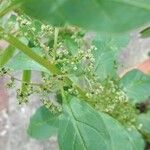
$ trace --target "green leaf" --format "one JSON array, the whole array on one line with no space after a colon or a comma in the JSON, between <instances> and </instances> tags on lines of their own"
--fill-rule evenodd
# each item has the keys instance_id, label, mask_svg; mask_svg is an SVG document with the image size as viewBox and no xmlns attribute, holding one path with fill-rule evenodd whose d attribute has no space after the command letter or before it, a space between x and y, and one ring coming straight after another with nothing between
<instances>
[{"instance_id":1,"label":"green leaf","mask_svg":"<svg viewBox=\"0 0 150 150\"><path fill-rule=\"evenodd\" d=\"M15 52L15 48L11 46L10 46L7 48L6 49L3 53L0 54L0 68L4 66L13 56Z\"/></svg>"},{"instance_id":2,"label":"green leaf","mask_svg":"<svg viewBox=\"0 0 150 150\"><path fill-rule=\"evenodd\" d=\"M48 23L59 26L67 23L75 25L80 26L86 29L107 32L121 32L128 31L135 28L145 24L149 22L150 10L150 1L148 0L91 0L60 0L43 0L42 2L39 0L23 0L25 1L20 1L18 2L22 3L22 8L28 15L45 22Z\"/></svg>"},{"instance_id":3,"label":"green leaf","mask_svg":"<svg viewBox=\"0 0 150 150\"><path fill-rule=\"evenodd\" d=\"M100 113L107 128L107 132L108 131L111 138L111 148L109 149L114 150L120 150L121 147L121 150L144 150L144 140L143 140L141 135L140 134L135 128L131 128L129 131L124 128L119 122L108 115L103 113Z\"/></svg>"},{"instance_id":4,"label":"green leaf","mask_svg":"<svg viewBox=\"0 0 150 150\"><path fill-rule=\"evenodd\" d=\"M59 136L58 134L60 149L63 150L101 150L99 149L106 150L120 150L120 148L123 150L143 150L144 148L144 142L140 135L136 130L132 131L132 134L129 134L125 128L117 121L108 115L103 113L99 113L92 108L84 102L78 101L78 99L73 97L69 104L64 106L64 110L63 114L60 118L59 131ZM133 136L137 138L136 139L132 138Z\"/></svg>"},{"instance_id":5,"label":"green leaf","mask_svg":"<svg viewBox=\"0 0 150 150\"><path fill-rule=\"evenodd\" d=\"M83 102L79 102L76 98L73 98L70 103L69 105L65 105L64 108L64 113L61 117L60 119L59 130L59 136L58 134L60 149L63 150L97 150L102 149L106 150L109 149L110 141L110 137L108 133L101 117L97 112Z\"/></svg>"},{"instance_id":6,"label":"green leaf","mask_svg":"<svg viewBox=\"0 0 150 150\"><path fill-rule=\"evenodd\" d=\"M142 38L146 38L150 37L150 27L147 27L147 28L140 32Z\"/></svg>"},{"instance_id":7,"label":"green leaf","mask_svg":"<svg viewBox=\"0 0 150 150\"><path fill-rule=\"evenodd\" d=\"M50 73L49 72L46 68L45 68L30 58L26 55L21 52L20 52L14 56L6 65L6 67L10 68L14 70L31 70L42 71ZM37 51L38 50L33 48L33 50L37 52Z\"/></svg>"},{"instance_id":8,"label":"green leaf","mask_svg":"<svg viewBox=\"0 0 150 150\"><path fill-rule=\"evenodd\" d=\"M120 81L120 85L122 88L126 93L131 100L135 103L139 103L143 101L147 100L147 99L150 95L150 77L149 75L145 75L145 74L138 70L134 69L135 70L130 71L124 75Z\"/></svg>"},{"instance_id":9,"label":"green leaf","mask_svg":"<svg viewBox=\"0 0 150 150\"><path fill-rule=\"evenodd\" d=\"M123 47L127 45L129 38L130 37L126 34L118 36L106 35L97 35L94 39L93 43L97 48L98 49L93 52L95 60L95 71L96 73L100 78L102 80L106 79L109 76L114 77L116 74L117 68L116 63L117 57L119 53L119 50Z\"/></svg>"},{"instance_id":10,"label":"green leaf","mask_svg":"<svg viewBox=\"0 0 150 150\"><path fill-rule=\"evenodd\" d=\"M138 116L138 121L137 122L140 127L141 125L141 129L140 129L142 132L143 133L148 137L149 137L150 140L150 111L146 112L148 113L143 113Z\"/></svg>"},{"instance_id":11,"label":"green leaf","mask_svg":"<svg viewBox=\"0 0 150 150\"><path fill-rule=\"evenodd\" d=\"M6 41L15 47L26 55L30 58L44 67L54 74L56 74L60 73L60 72L56 66L49 61L45 59L35 52L25 44L19 40L11 34L8 34L8 35L4 37ZM1 26L0 29L1 31L5 31L4 30ZM32 70L30 69L24 69L27 70Z\"/></svg>"},{"instance_id":12,"label":"green leaf","mask_svg":"<svg viewBox=\"0 0 150 150\"><path fill-rule=\"evenodd\" d=\"M53 135L57 135L58 127L58 116L55 115L51 113L48 109L43 106L39 108L38 108L34 115L30 118L30 123L27 131L30 136L37 139L42 140L47 139L51 136Z\"/></svg>"},{"instance_id":13,"label":"green leaf","mask_svg":"<svg viewBox=\"0 0 150 150\"><path fill-rule=\"evenodd\" d=\"M77 43L75 43L73 39L69 36L64 36L63 38L65 47L66 47L69 52L73 55L77 53L78 46Z\"/></svg>"}]
</instances>

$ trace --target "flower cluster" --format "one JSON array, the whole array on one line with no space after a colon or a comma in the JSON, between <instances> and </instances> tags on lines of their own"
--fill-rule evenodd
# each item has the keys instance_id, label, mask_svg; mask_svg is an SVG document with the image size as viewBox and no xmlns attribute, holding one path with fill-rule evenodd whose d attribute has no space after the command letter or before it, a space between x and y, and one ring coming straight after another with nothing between
<instances>
[{"instance_id":1,"label":"flower cluster","mask_svg":"<svg viewBox=\"0 0 150 150\"><path fill-rule=\"evenodd\" d=\"M1 68L0 69L0 77L6 75L8 72L10 70L4 67L3 67Z\"/></svg>"},{"instance_id":2,"label":"flower cluster","mask_svg":"<svg viewBox=\"0 0 150 150\"><path fill-rule=\"evenodd\" d=\"M28 98L32 93L33 95L33 88L31 84L25 83L24 88L25 89L19 88L21 89L17 89L17 95L18 103L20 104L27 103L28 102Z\"/></svg>"},{"instance_id":3,"label":"flower cluster","mask_svg":"<svg viewBox=\"0 0 150 150\"><path fill-rule=\"evenodd\" d=\"M44 106L48 109L50 109L48 110L54 114L58 114L62 112L62 107L61 106L57 104L57 105L50 101L50 100L42 98L44 99L41 100Z\"/></svg>"},{"instance_id":4,"label":"flower cluster","mask_svg":"<svg viewBox=\"0 0 150 150\"><path fill-rule=\"evenodd\" d=\"M39 94L42 102L48 109L54 113L58 113L62 111L61 102L59 105L59 101L56 105L50 100L50 95L53 93L61 93L63 87L65 92L64 93L74 95L80 98L81 94L77 87L81 88L85 93L81 96L85 97L84 101L86 101L97 110L103 112L110 114L111 116L115 118L123 124L127 124L130 125L134 124L136 117L136 110L129 101L126 95L120 88L116 80L107 78L105 81L101 81L94 71L95 67L95 57L93 52L97 50L95 46L88 43L84 40L83 35L80 30L76 29L72 30L68 33L69 30L59 28L59 30L49 25L42 24L42 23L35 20L31 20L28 16L24 15L17 17L19 27L19 35L25 37L28 42L28 46L31 47L40 48L42 57L53 64L59 69L60 73L58 74L53 74L45 72L41 72L41 81L38 85L31 82L24 85L24 89L21 88L17 90L17 97L20 104L28 102L28 97L33 94ZM10 83L8 83L8 87L13 87L14 85L15 78L12 77ZM68 86L65 81L66 77L71 77L72 82ZM0 74L3 75L7 73L4 67L0 70Z\"/></svg>"},{"instance_id":5,"label":"flower cluster","mask_svg":"<svg viewBox=\"0 0 150 150\"><path fill-rule=\"evenodd\" d=\"M15 78L12 76L11 75L9 82L8 81L6 85L7 87L8 88L14 88L15 86Z\"/></svg>"},{"instance_id":6,"label":"flower cluster","mask_svg":"<svg viewBox=\"0 0 150 150\"><path fill-rule=\"evenodd\" d=\"M16 20L17 20L19 27L19 31L20 31L19 33L23 35L29 42L28 45L31 47L37 47L37 46L41 48L45 51L45 52L47 56L50 50L49 43L49 39L54 39L52 38L54 34L54 27L53 27L49 25L42 24L42 23L36 20L32 20L32 19L25 15L20 15L22 16L18 16Z\"/></svg>"},{"instance_id":7,"label":"flower cluster","mask_svg":"<svg viewBox=\"0 0 150 150\"><path fill-rule=\"evenodd\" d=\"M123 124L125 125L129 125L129 126L134 124L136 120L137 112L134 106L130 103L126 94L122 91L117 83L113 80L107 79L102 86L103 87L99 94L98 95L94 95L96 96L93 102L93 100L92 100L89 102L95 109L109 114L113 117L115 118Z\"/></svg>"}]
</instances>

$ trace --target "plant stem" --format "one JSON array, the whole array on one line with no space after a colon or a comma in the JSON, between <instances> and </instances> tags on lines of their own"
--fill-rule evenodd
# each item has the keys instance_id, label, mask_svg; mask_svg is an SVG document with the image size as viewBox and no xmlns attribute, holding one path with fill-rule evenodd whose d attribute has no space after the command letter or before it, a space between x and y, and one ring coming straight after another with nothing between
<instances>
[{"instance_id":1,"label":"plant stem","mask_svg":"<svg viewBox=\"0 0 150 150\"><path fill-rule=\"evenodd\" d=\"M9 47L5 49L5 51L1 54L0 55L0 68L4 66L13 56L15 52L15 48L10 46Z\"/></svg>"},{"instance_id":2,"label":"plant stem","mask_svg":"<svg viewBox=\"0 0 150 150\"><path fill-rule=\"evenodd\" d=\"M62 85L61 90L61 92L63 103L67 103L67 102L65 94L63 87Z\"/></svg>"},{"instance_id":3,"label":"plant stem","mask_svg":"<svg viewBox=\"0 0 150 150\"><path fill-rule=\"evenodd\" d=\"M89 100L89 99L86 95L85 91L83 91L80 87L73 83L73 82L70 78L66 77L64 80L66 84L67 83L69 85L74 85L75 89L79 92L81 98L83 98L85 100Z\"/></svg>"},{"instance_id":4,"label":"plant stem","mask_svg":"<svg viewBox=\"0 0 150 150\"><path fill-rule=\"evenodd\" d=\"M31 79L31 70L23 70L22 79L21 91L24 92L28 89L26 89L26 84L29 84Z\"/></svg>"},{"instance_id":5,"label":"plant stem","mask_svg":"<svg viewBox=\"0 0 150 150\"><path fill-rule=\"evenodd\" d=\"M54 43L53 47L54 53L54 61L56 59L56 55L57 47L58 40L59 28L55 28L54 35Z\"/></svg>"},{"instance_id":6,"label":"plant stem","mask_svg":"<svg viewBox=\"0 0 150 150\"><path fill-rule=\"evenodd\" d=\"M9 12L18 7L19 6L13 3L10 4L10 5L0 12L0 19L2 17Z\"/></svg>"},{"instance_id":7,"label":"plant stem","mask_svg":"<svg viewBox=\"0 0 150 150\"><path fill-rule=\"evenodd\" d=\"M31 58L35 61L42 65L43 66L47 69L53 74L57 74L61 73L59 71L55 66L55 65L46 60L40 56L36 53L31 50L33 49L31 49L21 42L15 37L11 36L13 35L8 34L8 35L5 39L5 40L15 47L22 51L22 52Z\"/></svg>"},{"instance_id":8,"label":"plant stem","mask_svg":"<svg viewBox=\"0 0 150 150\"><path fill-rule=\"evenodd\" d=\"M27 83L15 77L8 73L7 74L9 77L14 79L19 82L25 83ZM30 82L30 85L39 86L43 85L41 84Z\"/></svg>"}]
</instances>

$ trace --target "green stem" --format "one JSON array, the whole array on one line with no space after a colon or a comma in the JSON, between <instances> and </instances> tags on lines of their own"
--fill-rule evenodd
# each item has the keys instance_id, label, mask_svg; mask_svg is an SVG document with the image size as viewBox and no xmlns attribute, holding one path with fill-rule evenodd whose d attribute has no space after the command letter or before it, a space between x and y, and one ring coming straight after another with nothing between
<instances>
[{"instance_id":1,"label":"green stem","mask_svg":"<svg viewBox=\"0 0 150 150\"><path fill-rule=\"evenodd\" d=\"M24 82L21 80L13 76L9 73L6 74L11 78L12 78L17 81L20 82L25 83L27 82ZM37 86L41 86L43 84L41 84L30 82L30 85Z\"/></svg>"},{"instance_id":2,"label":"green stem","mask_svg":"<svg viewBox=\"0 0 150 150\"><path fill-rule=\"evenodd\" d=\"M24 70L22 76L22 83L21 90L22 92L27 90L26 87L26 83L29 84L30 83L31 75L31 70Z\"/></svg>"},{"instance_id":3,"label":"green stem","mask_svg":"<svg viewBox=\"0 0 150 150\"><path fill-rule=\"evenodd\" d=\"M13 3L11 4L3 10L0 12L0 18L7 14L9 12L17 8L19 6Z\"/></svg>"},{"instance_id":4,"label":"green stem","mask_svg":"<svg viewBox=\"0 0 150 150\"><path fill-rule=\"evenodd\" d=\"M85 100L89 100L90 99L86 96L86 92L81 89L80 87L73 83L73 82L70 78L66 77L65 79L64 77L64 82L69 85L74 85L75 89L79 92L80 97Z\"/></svg>"},{"instance_id":5,"label":"green stem","mask_svg":"<svg viewBox=\"0 0 150 150\"><path fill-rule=\"evenodd\" d=\"M8 35L5 39L5 40L15 47L22 51L22 52L28 56L32 59L40 64L50 71L50 72L54 74L58 74L60 73L58 69L56 68L54 64L51 63L45 59L40 56L27 46L21 42L15 37L9 34Z\"/></svg>"},{"instance_id":6,"label":"green stem","mask_svg":"<svg viewBox=\"0 0 150 150\"><path fill-rule=\"evenodd\" d=\"M58 40L59 28L55 28L54 35L54 43L53 47L54 53L54 61L56 59L56 55L57 47Z\"/></svg>"},{"instance_id":7,"label":"green stem","mask_svg":"<svg viewBox=\"0 0 150 150\"><path fill-rule=\"evenodd\" d=\"M63 85L61 88L61 93L63 102L64 103L62 104L67 103L67 101L64 90Z\"/></svg>"},{"instance_id":8,"label":"green stem","mask_svg":"<svg viewBox=\"0 0 150 150\"><path fill-rule=\"evenodd\" d=\"M15 48L11 46L9 46L9 47L5 49L5 51L1 54L0 55L0 68L4 66L13 56L15 52Z\"/></svg>"}]
</instances>

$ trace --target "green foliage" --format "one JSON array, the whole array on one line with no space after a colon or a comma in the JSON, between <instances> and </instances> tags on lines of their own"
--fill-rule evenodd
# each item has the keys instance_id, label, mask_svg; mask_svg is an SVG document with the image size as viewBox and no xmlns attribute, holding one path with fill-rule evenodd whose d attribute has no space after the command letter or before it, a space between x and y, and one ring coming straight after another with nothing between
<instances>
[{"instance_id":1,"label":"green foliage","mask_svg":"<svg viewBox=\"0 0 150 150\"><path fill-rule=\"evenodd\" d=\"M45 22L48 23L59 26L62 26L68 23L72 25L75 25L91 30L106 32L121 32L128 31L149 22L150 8L150 1L148 0L120 0L122 1L116 0L92 0L94 1L88 0L81 0L83 1L78 0L74 1L75 0L65 0L61 1L57 0L45 0L41 1L33 0L23 0L25 1L20 1L18 2L22 3L22 8L28 15ZM140 11L140 16L139 14Z\"/></svg>"},{"instance_id":2,"label":"green foliage","mask_svg":"<svg viewBox=\"0 0 150 150\"><path fill-rule=\"evenodd\" d=\"M140 127L141 132L143 132L146 137L150 140L150 111L148 111L148 112L140 114L138 118L138 124Z\"/></svg>"},{"instance_id":3,"label":"green foliage","mask_svg":"<svg viewBox=\"0 0 150 150\"><path fill-rule=\"evenodd\" d=\"M0 68L4 66L11 58L14 54L15 52L15 48L11 46L10 46L7 48L6 49L3 53L0 54Z\"/></svg>"},{"instance_id":4,"label":"green foliage","mask_svg":"<svg viewBox=\"0 0 150 150\"><path fill-rule=\"evenodd\" d=\"M129 37L127 34L124 34L119 36L109 35L98 35L94 38L93 43L96 47L98 49L93 52L93 53L95 60L95 72L100 78L102 80L106 79L108 77L112 77L116 76L117 64L116 59L117 61L117 57L120 52L119 50L125 46L127 45Z\"/></svg>"},{"instance_id":5,"label":"green foliage","mask_svg":"<svg viewBox=\"0 0 150 150\"><path fill-rule=\"evenodd\" d=\"M137 70L133 70L124 75L120 81L120 84L123 89L131 100L135 103L139 103L143 101L147 100L147 99L150 95L150 76L148 75L146 75L140 71Z\"/></svg>"},{"instance_id":6,"label":"green foliage","mask_svg":"<svg viewBox=\"0 0 150 150\"><path fill-rule=\"evenodd\" d=\"M150 37L150 27L145 28L143 31L140 32L142 38L146 38Z\"/></svg>"},{"instance_id":7,"label":"green foliage","mask_svg":"<svg viewBox=\"0 0 150 150\"><path fill-rule=\"evenodd\" d=\"M70 36L67 36L67 35L63 37L64 43L66 47L69 51L71 54L75 55L77 52L78 47L77 43L75 43L73 39L70 38Z\"/></svg>"},{"instance_id":8,"label":"green foliage","mask_svg":"<svg viewBox=\"0 0 150 150\"><path fill-rule=\"evenodd\" d=\"M58 116L53 114L44 106L41 107L37 109L35 114L31 117L30 122L28 129L28 133L31 137L42 140L46 139L53 135L57 135L58 129Z\"/></svg>"},{"instance_id":9,"label":"green foliage","mask_svg":"<svg viewBox=\"0 0 150 150\"><path fill-rule=\"evenodd\" d=\"M150 8L150 0L81 0L45 0L41 1L37 0L14 0L10 2L9 0L3 0L0 10L0 37L8 42L9 46L0 55L0 76L6 76L10 77L10 82L6 86L17 88L17 98L20 104L27 103L31 94L37 94L43 106L37 109L34 115L31 117L28 129L28 134L33 138L44 140L53 136L58 136L59 145L61 150L133 150L144 150L145 141L150 139L150 124L148 106L143 114L138 111L136 106L141 104L141 102L145 102L150 95L150 76L143 73L137 70L130 71L121 78L117 74L118 64L117 59L121 49L127 45L129 38L129 33L123 33L141 26L149 22ZM33 71L38 71L39 81L32 82ZM22 79L17 78L13 73L16 71L22 72ZM148 28L141 32L142 37L147 37ZM89 33L95 36L88 37L88 31L96 31L96 33ZM12 10L15 12L5 17L5 14ZM20 81L20 85L15 83Z\"/></svg>"},{"instance_id":10,"label":"green foliage","mask_svg":"<svg viewBox=\"0 0 150 150\"><path fill-rule=\"evenodd\" d=\"M69 104L65 105L63 114L60 118L59 133L59 139L60 149L65 150L97 150L101 149L110 150L110 149L115 150L120 150L120 146L123 150L142 150L144 147L144 141L143 141L141 136L137 131L133 129L129 132L118 122L109 116L105 114L97 112L88 105L83 102L81 102L75 98L72 98L72 99ZM136 139L132 138L136 136Z\"/></svg>"},{"instance_id":11,"label":"green foliage","mask_svg":"<svg viewBox=\"0 0 150 150\"><path fill-rule=\"evenodd\" d=\"M111 145L110 149L115 150L120 150L120 147L123 150L131 149L136 150L143 150L144 148L144 139L143 141L142 137L138 131L133 127L129 128L130 129L125 129L119 122L112 118L108 115L106 114L100 113L103 118L103 120L107 128L107 132L108 131L111 138Z\"/></svg>"},{"instance_id":12,"label":"green foliage","mask_svg":"<svg viewBox=\"0 0 150 150\"><path fill-rule=\"evenodd\" d=\"M28 96L31 95L31 88L33 88L28 85L30 85L31 77L31 70L23 70L22 75L22 82L21 87L22 88L18 89L17 96L19 104L25 103L28 102Z\"/></svg>"},{"instance_id":13,"label":"green foliage","mask_svg":"<svg viewBox=\"0 0 150 150\"><path fill-rule=\"evenodd\" d=\"M31 70L42 71L47 72L49 71L42 66L27 56L21 52L17 53L6 65L6 67L7 67L14 70Z\"/></svg>"},{"instance_id":14,"label":"green foliage","mask_svg":"<svg viewBox=\"0 0 150 150\"><path fill-rule=\"evenodd\" d=\"M64 112L60 119L60 126L59 137L60 149L65 150L83 150L81 149L89 150L94 149L92 150L104 149L108 149L110 142L110 138L102 119L102 117L95 111L90 107L80 102L75 98L73 98L70 102L70 104L64 106ZM66 143L70 142L69 143L69 144Z\"/></svg>"},{"instance_id":15,"label":"green foliage","mask_svg":"<svg viewBox=\"0 0 150 150\"><path fill-rule=\"evenodd\" d=\"M120 122L125 126L130 126L134 124L135 124L136 119L137 115L137 111L135 110L135 106L131 104L126 94L123 90L119 88L119 86L115 81L106 79L108 80L105 80L101 87L102 89L102 91L98 94L96 94L96 93L92 95L92 99L91 99L88 101L90 105L91 105L97 110L101 112L103 112L107 113L116 119ZM127 110L129 111L126 111Z\"/></svg>"}]
</instances>

